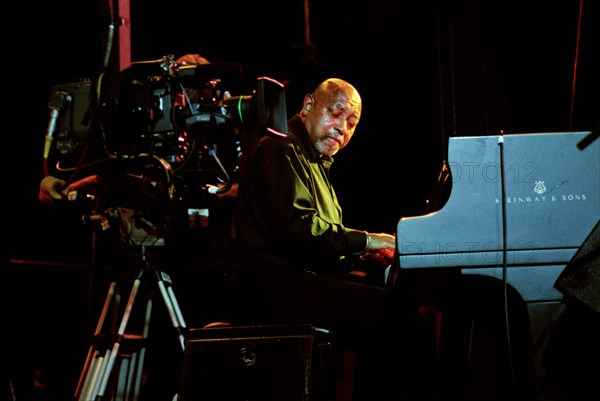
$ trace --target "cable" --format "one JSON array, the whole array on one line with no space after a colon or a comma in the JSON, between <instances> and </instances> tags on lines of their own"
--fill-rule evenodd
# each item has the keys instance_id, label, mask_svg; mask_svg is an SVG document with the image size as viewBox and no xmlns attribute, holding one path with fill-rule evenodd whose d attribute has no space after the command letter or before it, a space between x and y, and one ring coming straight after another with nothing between
<instances>
[{"instance_id":1,"label":"cable","mask_svg":"<svg viewBox=\"0 0 600 401\"><path fill-rule=\"evenodd\" d=\"M508 304L508 300L507 261L507 229L506 206L506 192L504 166L504 138L502 130L498 138L498 143L500 151L500 161L502 208L502 238L503 242L502 247L503 254L502 273L503 292L505 319L506 334L510 373L514 400L518 400L514 365L512 351L512 345L510 331Z\"/></svg>"},{"instance_id":2,"label":"cable","mask_svg":"<svg viewBox=\"0 0 600 401\"><path fill-rule=\"evenodd\" d=\"M583 0L580 0L579 7L579 12L577 28L577 36L575 48L575 55L573 71L573 78L571 94L571 99L569 119L569 130L572 130L573 119L575 98L575 93L577 72L578 60L580 40L581 30L582 11L583 5Z\"/></svg>"},{"instance_id":3,"label":"cable","mask_svg":"<svg viewBox=\"0 0 600 401\"><path fill-rule=\"evenodd\" d=\"M103 68L108 69L112 52L113 43L115 38L114 34L115 30L115 13L113 4L113 0L107 0L110 18L110 22L108 27L106 45L103 61Z\"/></svg>"}]
</instances>

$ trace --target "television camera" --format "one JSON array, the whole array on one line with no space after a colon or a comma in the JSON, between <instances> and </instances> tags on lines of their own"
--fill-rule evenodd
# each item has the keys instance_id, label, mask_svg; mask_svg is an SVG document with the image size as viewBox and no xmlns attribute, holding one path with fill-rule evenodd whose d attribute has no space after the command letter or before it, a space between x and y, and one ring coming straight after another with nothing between
<instances>
[{"instance_id":1,"label":"television camera","mask_svg":"<svg viewBox=\"0 0 600 401\"><path fill-rule=\"evenodd\" d=\"M115 252L106 252L103 261L129 267L122 272L131 272L130 267L139 267L126 306L119 307L117 282L111 283L77 387L74 399L82 401L103 398L104 394L127 392L138 398L152 303L152 289L143 286L147 272L154 278L179 339L180 346L184 349L187 327L174 294L170 277L160 267L160 260L173 263L174 252L165 256L165 245L179 245L183 240L192 241L194 251L202 250L211 231L197 232L208 224L209 207L217 202L234 199L234 185L241 168L242 154L252 149L263 135L286 136L287 124L284 85L268 77L259 77L252 94L236 96L222 90L224 80L241 78L241 69L238 63L195 65L178 65L170 55L158 60L134 63L124 71L103 73L95 79L53 86L49 105L50 113L43 156L44 176L41 182L39 196L41 202L53 206L67 205L95 227L115 235L107 237L113 245L119 245ZM146 295L146 314L137 316L138 334L130 335L128 325L138 291ZM130 352L120 352L121 341L131 347ZM95 240L93 235L92 264L96 263ZM125 263L119 263L121 254L121 250L127 251ZM114 311L113 319L107 319L105 311ZM223 158L218 156L218 150L226 152ZM121 323L115 324L118 315Z\"/></svg>"},{"instance_id":2,"label":"television camera","mask_svg":"<svg viewBox=\"0 0 600 401\"><path fill-rule=\"evenodd\" d=\"M135 211L153 222L163 222L176 206L183 206L192 220L200 218L203 206L211 197L224 195L231 190L240 168L240 159L245 150L245 138L249 143L264 135L286 136L287 122L284 85L270 77L259 77L251 94L235 96L222 89L224 80L238 80L242 76L241 65L235 62L193 65L180 65L169 55L157 60L137 62L119 73L103 73L97 79L53 86L49 104L50 114L44 151L44 177L41 184L40 198L42 202L96 198L100 197L107 210L119 207ZM162 235L151 235L144 229L139 240L129 234L125 241L135 245L157 244ZM49 160L58 160L52 172ZM218 149L226 153L220 158Z\"/></svg>"}]
</instances>

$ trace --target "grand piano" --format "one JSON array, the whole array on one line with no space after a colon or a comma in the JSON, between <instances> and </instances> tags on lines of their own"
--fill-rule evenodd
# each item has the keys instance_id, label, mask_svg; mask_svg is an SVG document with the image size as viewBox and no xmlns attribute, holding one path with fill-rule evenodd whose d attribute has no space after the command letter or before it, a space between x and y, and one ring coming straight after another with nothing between
<instances>
[{"instance_id":1,"label":"grand piano","mask_svg":"<svg viewBox=\"0 0 600 401\"><path fill-rule=\"evenodd\" d=\"M563 295L553 285L600 219L600 139L583 146L591 132L562 132L557 133L534 133L472 137L451 137L448 143L448 163L450 168L451 190L446 202L440 209L425 215L401 218L397 224L397 245L399 269L460 269L463 274L480 274L506 279L509 285L516 289L527 303L560 301Z\"/></svg>"},{"instance_id":2,"label":"grand piano","mask_svg":"<svg viewBox=\"0 0 600 401\"><path fill-rule=\"evenodd\" d=\"M436 205L430 214L401 218L397 224L397 273L425 276L428 286L431 278L450 274L469 286L451 286L450 298L439 297L448 287L435 287L436 345L441 368L439 391L456 395L455 399L464 399L471 391L482 390L491 378L507 399L530 400L547 388L548 372L541 356L555 323L572 304L556 284L584 249L597 248L600 213L600 140L589 140L596 135L589 132L562 132L450 138L448 144L448 184L444 193L445 203ZM598 305L599 285L586 279L584 286L593 286L587 291ZM509 344L513 352L500 357L497 350ZM496 344L484 351L476 346L481 343ZM461 390L461 382L473 384ZM510 327L510 341L504 336ZM587 247L590 238L596 245Z\"/></svg>"}]
</instances>

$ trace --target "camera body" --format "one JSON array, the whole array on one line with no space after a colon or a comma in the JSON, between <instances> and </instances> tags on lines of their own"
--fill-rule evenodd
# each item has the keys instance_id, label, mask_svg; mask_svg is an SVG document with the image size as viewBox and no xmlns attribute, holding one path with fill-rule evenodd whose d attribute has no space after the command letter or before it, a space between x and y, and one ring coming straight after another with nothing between
<instances>
[{"instance_id":1,"label":"camera body","mask_svg":"<svg viewBox=\"0 0 600 401\"><path fill-rule=\"evenodd\" d=\"M97 82L85 81L58 85L52 88L53 99L59 94L67 97L66 106L62 105L60 123L56 142L60 157L67 157L81 152L82 144L90 140L93 130L99 131L101 145L110 154L117 157L134 157L142 152L156 154L171 163L180 162L189 153L192 142L199 140L209 140L225 132L251 126L258 129L263 134L285 135L287 124L284 85L271 78L259 77L256 82L256 89L249 95L232 96L221 88L221 79L241 75L241 67L236 63L226 63L192 66L173 66L170 55L160 60L136 63L122 72L101 74Z\"/></svg>"},{"instance_id":2,"label":"camera body","mask_svg":"<svg viewBox=\"0 0 600 401\"><path fill-rule=\"evenodd\" d=\"M89 163L91 158L119 160L123 161L150 156L159 158L169 164L173 171L193 173L200 169L197 159L212 159L223 180L231 179L223 169L234 172L237 166L226 166L217 159L217 148L228 151L227 159L237 161L242 151L241 137L246 131L256 135L285 135L287 124L284 85L268 77L257 78L255 91L248 95L233 96L221 88L222 79L241 76L241 67L236 63L226 63L191 66L179 66L172 61L172 56L165 56L162 60L134 63L126 70L116 73L102 73L95 82L88 80L55 86L52 90L51 110L60 109L60 116L54 136L53 158L67 168ZM120 166L128 169L127 164Z\"/></svg>"},{"instance_id":3,"label":"camera body","mask_svg":"<svg viewBox=\"0 0 600 401\"><path fill-rule=\"evenodd\" d=\"M239 64L231 63L190 66L179 66L173 63L171 55L157 61L134 63L126 70L116 73L103 73L97 79L53 86L50 104L51 120L59 114L55 129L49 123L48 136L55 140L48 158L57 160L54 171L48 171L48 175L60 179L61 185L52 187L52 193L66 194L73 188L85 189L95 198L101 197L103 209L123 208L136 211L135 216L162 223L173 221L171 214L181 213L198 227L197 219L190 219L213 203L214 194L221 195L230 190L240 168L239 162L243 153L244 136L285 135L287 124L284 85L268 77L257 78L255 90L249 95L232 96L221 88L223 79L241 75ZM85 187L78 184L85 181Z\"/></svg>"}]
</instances>

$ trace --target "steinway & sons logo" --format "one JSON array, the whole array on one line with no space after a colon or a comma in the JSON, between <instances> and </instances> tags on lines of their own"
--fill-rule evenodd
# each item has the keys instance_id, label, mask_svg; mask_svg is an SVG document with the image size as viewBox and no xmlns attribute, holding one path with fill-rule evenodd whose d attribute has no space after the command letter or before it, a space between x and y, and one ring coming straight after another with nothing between
<instances>
[{"instance_id":1,"label":"steinway & sons logo","mask_svg":"<svg viewBox=\"0 0 600 401\"><path fill-rule=\"evenodd\" d=\"M547 188L544 181L539 180L535 182L532 195L511 196L507 196L506 201L507 204L521 204L534 203L557 202L566 202L587 201L586 193L576 194L547 194ZM500 204L500 199L496 198L496 204ZM557 188L561 185L558 185L554 188Z\"/></svg>"}]
</instances>

